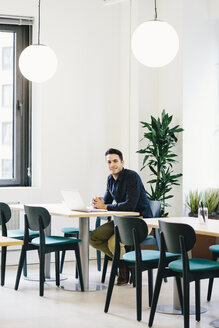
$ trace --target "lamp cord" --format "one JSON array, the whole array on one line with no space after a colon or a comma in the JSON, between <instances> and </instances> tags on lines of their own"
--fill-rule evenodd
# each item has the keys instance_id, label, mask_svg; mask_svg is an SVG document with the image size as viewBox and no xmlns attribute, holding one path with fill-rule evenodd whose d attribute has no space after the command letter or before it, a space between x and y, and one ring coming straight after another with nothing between
<instances>
[{"instance_id":1,"label":"lamp cord","mask_svg":"<svg viewBox=\"0 0 219 328\"><path fill-rule=\"evenodd\" d=\"M41 0L39 0L38 3L38 44L40 44L40 8Z\"/></svg>"},{"instance_id":2,"label":"lamp cord","mask_svg":"<svg viewBox=\"0 0 219 328\"><path fill-rule=\"evenodd\" d=\"M157 20L157 9L156 0L154 0L155 10L155 20Z\"/></svg>"}]
</instances>

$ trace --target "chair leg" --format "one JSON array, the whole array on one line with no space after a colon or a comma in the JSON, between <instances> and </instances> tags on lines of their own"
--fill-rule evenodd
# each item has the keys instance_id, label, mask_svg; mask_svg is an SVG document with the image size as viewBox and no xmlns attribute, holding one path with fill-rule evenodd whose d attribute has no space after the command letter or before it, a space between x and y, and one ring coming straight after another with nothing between
<instances>
[{"instance_id":1,"label":"chair leg","mask_svg":"<svg viewBox=\"0 0 219 328\"><path fill-rule=\"evenodd\" d=\"M195 282L195 296L196 312L196 321L198 321L199 323L200 319L200 280L196 281Z\"/></svg>"},{"instance_id":2,"label":"chair leg","mask_svg":"<svg viewBox=\"0 0 219 328\"><path fill-rule=\"evenodd\" d=\"M141 321L142 307L142 274L141 270L137 269L137 265L136 264L135 271L136 289L136 300L137 316L137 320L140 321ZM150 271L149 269L148 272Z\"/></svg>"},{"instance_id":3,"label":"chair leg","mask_svg":"<svg viewBox=\"0 0 219 328\"><path fill-rule=\"evenodd\" d=\"M113 260L111 270L109 282L107 292L106 299L105 303L104 312L107 313L109 308L111 298L114 286L115 279L118 267L119 267L119 260Z\"/></svg>"},{"instance_id":4,"label":"chair leg","mask_svg":"<svg viewBox=\"0 0 219 328\"><path fill-rule=\"evenodd\" d=\"M184 328L189 328L189 324L190 306L190 298L189 287L189 283L186 277L184 277L183 280L183 306L184 324Z\"/></svg>"},{"instance_id":5,"label":"chair leg","mask_svg":"<svg viewBox=\"0 0 219 328\"><path fill-rule=\"evenodd\" d=\"M155 286L152 300L151 309L149 319L148 326L151 327L152 327L154 318L157 305L158 300L161 287L162 283L163 275L163 270L159 270L158 268L158 272L157 274Z\"/></svg>"},{"instance_id":6,"label":"chair leg","mask_svg":"<svg viewBox=\"0 0 219 328\"><path fill-rule=\"evenodd\" d=\"M97 270L100 271L101 271L101 253L98 249L96 252L97 256Z\"/></svg>"},{"instance_id":7,"label":"chair leg","mask_svg":"<svg viewBox=\"0 0 219 328\"><path fill-rule=\"evenodd\" d=\"M210 301L211 300L212 290L213 286L214 278L210 278L209 281L207 296L207 301ZM214 253L213 251L212 256L212 260L215 261L216 261L218 257L217 253Z\"/></svg>"},{"instance_id":8,"label":"chair leg","mask_svg":"<svg viewBox=\"0 0 219 328\"><path fill-rule=\"evenodd\" d=\"M136 286L135 275L135 269L132 268L131 270L132 270L131 274L133 275L133 288L137 287Z\"/></svg>"},{"instance_id":9,"label":"chair leg","mask_svg":"<svg viewBox=\"0 0 219 328\"><path fill-rule=\"evenodd\" d=\"M108 262L110 258L106 255L104 257L104 261L102 274L101 283L104 283L105 281L106 274L107 270Z\"/></svg>"},{"instance_id":10,"label":"chair leg","mask_svg":"<svg viewBox=\"0 0 219 328\"><path fill-rule=\"evenodd\" d=\"M208 290L207 297L207 301L210 301L211 299L213 284L214 278L210 278L209 281Z\"/></svg>"},{"instance_id":11,"label":"chair leg","mask_svg":"<svg viewBox=\"0 0 219 328\"><path fill-rule=\"evenodd\" d=\"M75 251L75 255L76 259L77 269L79 277L80 287L81 285L81 291L84 291L84 285L82 271L81 262L79 248L77 244Z\"/></svg>"},{"instance_id":12,"label":"chair leg","mask_svg":"<svg viewBox=\"0 0 219 328\"><path fill-rule=\"evenodd\" d=\"M44 289L45 273L45 254L43 250L42 249L39 251L40 261L40 277L39 282L40 296L43 296L44 294Z\"/></svg>"},{"instance_id":13,"label":"chair leg","mask_svg":"<svg viewBox=\"0 0 219 328\"><path fill-rule=\"evenodd\" d=\"M23 268L23 273L24 277L27 277L27 256L25 256Z\"/></svg>"},{"instance_id":14,"label":"chair leg","mask_svg":"<svg viewBox=\"0 0 219 328\"><path fill-rule=\"evenodd\" d=\"M55 252L55 264L56 280L56 286L59 287L60 285L60 276L59 261L59 252L57 252L59 251Z\"/></svg>"},{"instance_id":15,"label":"chair leg","mask_svg":"<svg viewBox=\"0 0 219 328\"><path fill-rule=\"evenodd\" d=\"M101 251L97 250L96 252L97 258L97 270L100 271L101 271ZM96 222L95 229L96 229L100 226L101 220L101 218L99 217L96 218Z\"/></svg>"},{"instance_id":16,"label":"chair leg","mask_svg":"<svg viewBox=\"0 0 219 328\"><path fill-rule=\"evenodd\" d=\"M24 263L26 255L26 248L25 250L23 246L21 252L20 256L18 268L17 273L15 285L15 290L19 289L18 288L21 275L22 270Z\"/></svg>"},{"instance_id":17,"label":"chair leg","mask_svg":"<svg viewBox=\"0 0 219 328\"><path fill-rule=\"evenodd\" d=\"M180 304L182 312L183 315L183 296L181 283L181 279L180 277L176 277L176 282L178 294Z\"/></svg>"},{"instance_id":18,"label":"chair leg","mask_svg":"<svg viewBox=\"0 0 219 328\"><path fill-rule=\"evenodd\" d=\"M6 259L7 247L2 247L1 250L1 286L4 286L5 280L5 273L6 263Z\"/></svg>"},{"instance_id":19,"label":"chair leg","mask_svg":"<svg viewBox=\"0 0 219 328\"><path fill-rule=\"evenodd\" d=\"M75 273L75 278L78 279L78 271L77 266L76 264Z\"/></svg>"},{"instance_id":20,"label":"chair leg","mask_svg":"<svg viewBox=\"0 0 219 328\"><path fill-rule=\"evenodd\" d=\"M60 268L60 273L62 273L64 264L65 256L65 251L62 251L61 259Z\"/></svg>"},{"instance_id":21,"label":"chair leg","mask_svg":"<svg viewBox=\"0 0 219 328\"><path fill-rule=\"evenodd\" d=\"M148 295L149 303L149 307L151 307L152 300L153 294L153 272L152 270L148 270Z\"/></svg>"}]
</instances>

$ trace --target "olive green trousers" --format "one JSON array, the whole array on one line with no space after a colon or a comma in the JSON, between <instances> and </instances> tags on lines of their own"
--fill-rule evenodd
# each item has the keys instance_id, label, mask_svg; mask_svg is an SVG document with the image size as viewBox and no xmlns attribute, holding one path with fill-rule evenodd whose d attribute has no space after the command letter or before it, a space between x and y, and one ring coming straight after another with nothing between
<instances>
[{"instance_id":1,"label":"olive green trousers","mask_svg":"<svg viewBox=\"0 0 219 328\"><path fill-rule=\"evenodd\" d=\"M96 249L100 250L111 258L113 258L113 257L115 246L114 224L114 223L115 222L111 221L100 226L96 229L94 231L90 232L90 236L89 241L90 239L90 245ZM125 249L124 245L120 243L120 259L125 253Z\"/></svg>"}]
</instances>

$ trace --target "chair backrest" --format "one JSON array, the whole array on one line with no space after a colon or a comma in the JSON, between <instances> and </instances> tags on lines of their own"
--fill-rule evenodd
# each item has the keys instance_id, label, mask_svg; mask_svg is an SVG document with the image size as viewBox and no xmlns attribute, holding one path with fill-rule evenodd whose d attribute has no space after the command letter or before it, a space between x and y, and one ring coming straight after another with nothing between
<instances>
[{"instance_id":1,"label":"chair backrest","mask_svg":"<svg viewBox=\"0 0 219 328\"><path fill-rule=\"evenodd\" d=\"M114 221L118 228L119 236L120 236L120 240L124 245L129 246L134 246L133 231L133 229L135 229L138 239L139 243L141 243L147 237L148 233L148 229L147 225L143 220L138 217L126 217L114 216Z\"/></svg>"},{"instance_id":2,"label":"chair backrest","mask_svg":"<svg viewBox=\"0 0 219 328\"><path fill-rule=\"evenodd\" d=\"M159 220L160 229L163 234L164 239L165 243L166 249L168 252L177 253L181 253L180 238L181 236L184 237L185 250L188 251L192 249L195 244L196 240L196 235L194 229L190 226L186 224L168 222Z\"/></svg>"},{"instance_id":3,"label":"chair backrest","mask_svg":"<svg viewBox=\"0 0 219 328\"><path fill-rule=\"evenodd\" d=\"M49 225L51 221L51 217L49 213L46 209L42 207L30 206L24 205L24 209L27 219L28 224L28 228L29 228L34 231L39 231L42 223L42 229L44 229Z\"/></svg>"},{"instance_id":4,"label":"chair backrest","mask_svg":"<svg viewBox=\"0 0 219 328\"><path fill-rule=\"evenodd\" d=\"M11 212L10 208L6 203L0 202L0 225L6 224L11 218Z\"/></svg>"},{"instance_id":5,"label":"chair backrest","mask_svg":"<svg viewBox=\"0 0 219 328\"><path fill-rule=\"evenodd\" d=\"M149 200L149 203L153 217L154 218L160 217L161 201L155 200L151 201L153 200Z\"/></svg>"}]
</instances>

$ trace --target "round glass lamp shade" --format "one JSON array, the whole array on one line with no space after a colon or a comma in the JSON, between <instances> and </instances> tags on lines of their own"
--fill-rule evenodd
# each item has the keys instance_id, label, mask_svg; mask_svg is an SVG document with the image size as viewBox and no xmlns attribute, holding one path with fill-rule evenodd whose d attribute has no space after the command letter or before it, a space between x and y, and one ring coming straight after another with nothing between
<instances>
[{"instance_id":1,"label":"round glass lamp shade","mask_svg":"<svg viewBox=\"0 0 219 328\"><path fill-rule=\"evenodd\" d=\"M132 50L137 60L144 65L151 67L161 67L168 64L173 60L177 53L179 48L179 41L178 36L174 28L169 24L165 22L156 20L154 21L148 21L143 23L137 27L133 34L131 44Z\"/></svg>"},{"instance_id":2,"label":"round glass lamp shade","mask_svg":"<svg viewBox=\"0 0 219 328\"><path fill-rule=\"evenodd\" d=\"M38 82L38 83L46 81L52 77L55 73L57 68L57 58L55 52L49 47L44 45L38 44L34 44L36 45L31 45L24 49L21 54L19 60L19 67L21 72L24 77L33 82Z\"/></svg>"}]
</instances>

